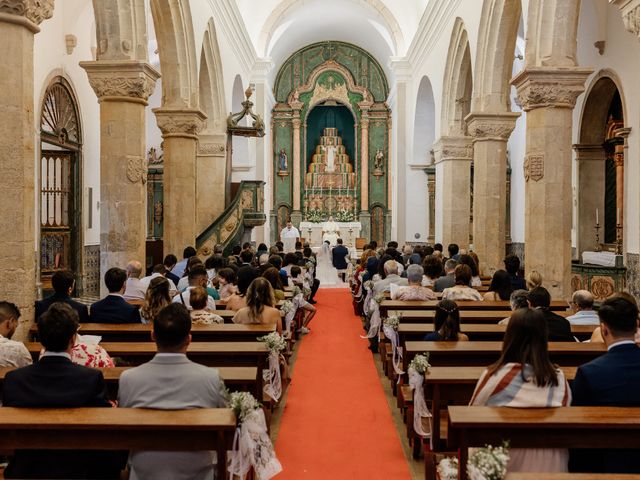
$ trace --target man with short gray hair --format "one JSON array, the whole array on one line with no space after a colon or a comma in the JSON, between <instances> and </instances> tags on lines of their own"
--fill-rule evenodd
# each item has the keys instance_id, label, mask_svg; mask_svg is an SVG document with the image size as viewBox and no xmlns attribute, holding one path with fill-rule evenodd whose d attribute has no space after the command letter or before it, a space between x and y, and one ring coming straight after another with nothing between
<instances>
[{"instance_id":1,"label":"man with short gray hair","mask_svg":"<svg viewBox=\"0 0 640 480\"><path fill-rule=\"evenodd\" d=\"M422 280L424 271L421 265L413 264L407 268L407 274L408 286L396 287L398 286L392 284L390 288L391 296L391 300L415 300L419 301L436 300L437 298L436 294L431 289L422 286Z\"/></svg>"},{"instance_id":2,"label":"man with short gray hair","mask_svg":"<svg viewBox=\"0 0 640 480\"><path fill-rule=\"evenodd\" d=\"M408 280L399 276L399 264L394 260L388 260L383 266L386 276L384 279L374 282L373 291L374 295L390 290L390 285L393 284L400 286L408 286Z\"/></svg>"},{"instance_id":3,"label":"man with short gray hair","mask_svg":"<svg viewBox=\"0 0 640 480\"><path fill-rule=\"evenodd\" d=\"M512 292L510 296L510 307L512 312L522 308L529 308L527 299L528 295L528 290L519 289ZM497 323L500 325L506 325L509 323L510 315Z\"/></svg>"},{"instance_id":4,"label":"man with short gray hair","mask_svg":"<svg viewBox=\"0 0 640 480\"><path fill-rule=\"evenodd\" d=\"M573 325L599 325L600 321L597 313L593 310L594 298L590 291L584 290L578 290L573 293L571 307L575 314L566 318Z\"/></svg>"},{"instance_id":5,"label":"man with short gray hair","mask_svg":"<svg viewBox=\"0 0 640 480\"><path fill-rule=\"evenodd\" d=\"M140 279L142 272L142 264L138 261L133 260L128 263L126 268L127 278L125 286L125 291L123 296L125 300L144 300L146 292L146 286Z\"/></svg>"},{"instance_id":6,"label":"man with short gray hair","mask_svg":"<svg viewBox=\"0 0 640 480\"><path fill-rule=\"evenodd\" d=\"M458 264L457 260L449 259L444 264L445 275L437 279L434 284L434 292L442 292L446 288L450 288L455 286L455 280L454 273L455 269Z\"/></svg>"}]
</instances>

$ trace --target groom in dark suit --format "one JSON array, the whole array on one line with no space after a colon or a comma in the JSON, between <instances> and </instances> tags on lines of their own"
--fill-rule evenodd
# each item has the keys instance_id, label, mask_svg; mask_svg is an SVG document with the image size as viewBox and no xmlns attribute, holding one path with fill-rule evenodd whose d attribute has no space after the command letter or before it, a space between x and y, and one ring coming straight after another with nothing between
<instances>
[{"instance_id":1,"label":"groom in dark suit","mask_svg":"<svg viewBox=\"0 0 640 480\"><path fill-rule=\"evenodd\" d=\"M580 367L577 371L572 387L573 398L572 405L581 406L640 407L640 349L635 342L635 337L638 326L638 309L634 299L626 294L617 294L604 301L598 312L602 335L608 349L607 353ZM599 449L601 450L576 450L571 452L570 471L596 473L640 473L640 450L627 449L623 450Z\"/></svg>"},{"instance_id":2,"label":"groom in dark suit","mask_svg":"<svg viewBox=\"0 0 640 480\"><path fill-rule=\"evenodd\" d=\"M332 253L332 263L334 267L338 270L338 274L344 283L346 275L346 271L348 264L346 258L349 254L349 250L344 246L341 238L337 238L337 245L333 248Z\"/></svg>"}]
</instances>

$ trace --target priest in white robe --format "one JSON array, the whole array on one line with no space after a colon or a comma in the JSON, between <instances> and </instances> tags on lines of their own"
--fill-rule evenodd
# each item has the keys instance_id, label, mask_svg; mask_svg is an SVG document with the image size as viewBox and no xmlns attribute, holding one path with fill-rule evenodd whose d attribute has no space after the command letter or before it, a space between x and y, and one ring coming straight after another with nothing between
<instances>
[{"instance_id":1,"label":"priest in white robe","mask_svg":"<svg viewBox=\"0 0 640 480\"><path fill-rule=\"evenodd\" d=\"M324 223L323 228L323 242L328 241L331 246L336 246L337 240L340 236L339 228L338 224L334 221L333 216L330 216L327 222Z\"/></svg>"}]
</instances>

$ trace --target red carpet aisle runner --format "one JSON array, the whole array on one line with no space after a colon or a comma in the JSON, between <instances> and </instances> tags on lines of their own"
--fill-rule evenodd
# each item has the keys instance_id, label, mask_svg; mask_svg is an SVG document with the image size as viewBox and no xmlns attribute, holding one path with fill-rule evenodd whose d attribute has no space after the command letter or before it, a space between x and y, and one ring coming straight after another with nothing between
<instances>
[{"instance_id":1,"label":"red carpet aisle runner","mask_svg":"<svg viewBox=\"0 0 640 480\"><path fill-rule=\"evenodd\" d=\"M354 315L349 291L345 289L321 289L317 296L318 313L310 326L312 332L304 337L298 355L276 445L276 452L285 470L276 479L371 480L410 480L410 474L382 387L366 340L359 338L364 334L359 318Z\"/></svg>"}]
</instances>

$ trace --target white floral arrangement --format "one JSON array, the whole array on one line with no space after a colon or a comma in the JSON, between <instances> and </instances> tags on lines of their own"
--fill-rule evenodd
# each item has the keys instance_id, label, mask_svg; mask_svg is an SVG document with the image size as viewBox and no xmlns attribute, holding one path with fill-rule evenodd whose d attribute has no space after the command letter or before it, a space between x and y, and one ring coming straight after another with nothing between
<instances>
[{"instance_id":1,"label":"white floral arrangement","mask_svg":"<svg viewBox=\"0 0 640 480\"><path fill-rule=\"evenodd\" d=\"M264 342L270 352L280 353L282 351L286 349L287 343L285 339L277 332L272 332L267 335L256 338L260 341Z\"/></svg>"},{"instance_id":2,"label":"white floral arrangement","mask_svg":"<svg viewBox=\"0 0 640 480\"><path fill-rule=\"evenodd\" d=\"M315 269L315 263L309 260L305 263L305 267L307 271L311 271L314 267Z\"/></svg>"},{"instance_id":3,"label":"white floral arrangement","mask_svg":"<svg viewBox=\"0 0 640 480\"><path fill-rule=\"evenodd\" d=\"M384 321L384 325L386 325L392 328L394 329L392 330L398 331L398 329L400 322L400 316L396 315L389 315Z\"/></svg>"},{"instance_id":4,"label":"white floral arrangement","mask_svg":"<svg viewBox=\"0 0 640 480\"><path fill-rule=\"evenodd\" d=\"M440 480L458 480L458 457L445 457L438 463L437 470Z\"/></svg>"},{"instance_id":5,"label":"white floral arrangement","mask_svg":"<svg viewBox=\"0 0 640 480\"><path fill-rule=\"evenodd\" d=\"M302 293L302 291L299 286L295 286L296 287L293 287L292 293L293 299Z\"/></svg>"},{"instance_id":6,"label":"white floral arrangement","mask_svg":"<svg viewBox=\"0 0 640 480\"><path fill-rule=\"evenodd\" d=\"M259 409L261 406L259 402L255 399L251 393L247 392L234 392L230 394L229 407L233 409L239 423L242 423L247 415L253 411Z\"/></svg>"},{"instance_id":7,"label":"white floral arrangement","mask_svg":"<svg viewBox=\"0 0 640 480\"><path fill-rule=\"evenodd\" d=\"M503 480L507 472L507 466L509 459L509 448L508 443L504 443L502 446L494 447L487 445L483 448L475 449L469 458L467 465L468 475L471 480Z\"/></svg>"},{"instance_id":8,"label":"white floral arrangement","mask_svg":"<svg viewBox=\"0 0 640 480\"><path fill-rule=\"evenodd\" d=\"M374 296L374 300L379 304L381 304L385 299L386 298L384 292L380 292Z\"/></svg>"},{"instance_id":9,"label":"white floral arrangement","mask_svg":"<svg viewBox=\"0 0 640 480\"><path fill-rule=\"evenodd\" d=\"M318 223L324 221L325 216L323 212L319 210L307 210L306 215L306 220L309 222L314 223Z\"/></svg>"},{"instance_id":10,"label":"white floral arrangement","mask_svg":"<svg viewBox=\"0 0 640 480\"><path fill-rule=\"evenodd\" d=\"M294 305L290 300L286 300L283 304L280 310L285 316L289 313L294 310L295 306Z\"/></svg>"},{"instance_id":11,"label":"white floral arrangement","mask_svg":"<svg viewBox=\"0 0 640 480\"><path fill-rule=\"evenodd\" d=\"M311 294L311 289L308 287L304 287L303 290L303 294L305 298L309 298Z\"/></svg>"},{"instance_id":12,"label":"white floral arrangement","mask_svg":"<svg viewBox=\"0 0 640 480\"><path fill-rule=\"evenodd\" d=\"M337 221L340 222L350 222L354 220L354 213L349 210L341 209L343 210L338 211L335 216Z\"/></svg>"},{"instance_id":13,"label":"white floral arrangement","mask_svg":"<svg viewBox=\"0 0 640 480\"><path fill-rule=\"evenodd\" d=\"M425 352L424 354L419 354L415 356L412 360L409 365L409 369L413 369L419 374L424 374L428 369L431 366L428 361L429 359L429 353Z\"/></svg>"},{"instance_id":14,"label":"white floral arrangement","mask_svg":"<svg viewBox=\"0 0 640 480\"><path fill-rule=\"evenodd\" d=\"M369 281L364 282L364 287L368 290L372 290L374 282L371 280L367 280Z\"/></svg>"}]
</instances>

